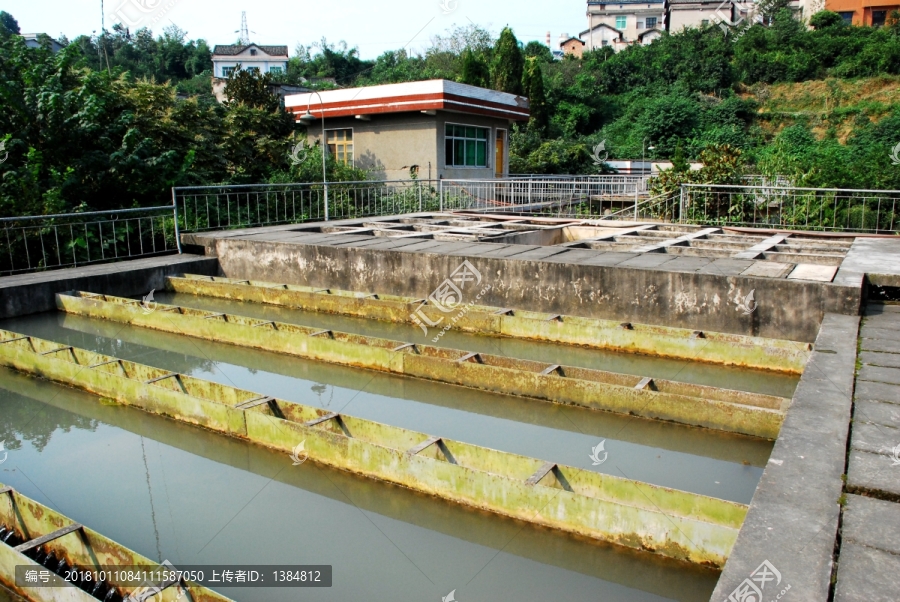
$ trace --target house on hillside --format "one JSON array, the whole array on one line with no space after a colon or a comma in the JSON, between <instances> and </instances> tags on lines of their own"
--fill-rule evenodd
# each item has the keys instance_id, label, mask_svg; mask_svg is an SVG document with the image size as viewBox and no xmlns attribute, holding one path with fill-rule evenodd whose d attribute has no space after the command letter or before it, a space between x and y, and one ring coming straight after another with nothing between
<instances>
[{"instance_id":1,"label":"house on hillside","mask_svg":"<svg viewBox=\"0 0 900 602\"><path fill-rule=\"evenodd\" d=\"M825 0L825 9L839 13L846 23L859 26L881 26L885 25L889 15L896 10L900 10L900 2L896 0Z\"/></svg>"},{"instance_id":2,"label":"house on hillside","mask_svg":"<svg viewBox=\"0 0 900 602\"><path fill-rule=\"evenodd\" d=\"M252 43L245 45L241 44L231 45L216 45L212 53L213 71L213 76L219 78L227 78L237 67L248 70L255 69L262 73L270 73L276 78L286 72L288 60L288 50L286 45L259 45Z\"/></svg>"},{"instance_id":3,"label":"house on hillside","mask_svg":"<svg viewBox=\"0 0 900 602\"><path fill-rule=\"evenodd\" d=\"M445 80L422 81L326 91L285 96L285 106L306 127L309 143L320 143L323 135L321 117L325 118L324 134L329 154L337 160L370 171L373 178L396 179L408 178L411 172L417 172L420 178L486 179L508 176L508 134L512 123L529 119L529 101L524 97Z\"/></svg>"},{"instance_id":4,"label":"house on hillside","mask_svg":"<svg viewBox=\"0 0 900 602\"><path fill-rule=\"evenodd\" d=\"M219 102L224 102L225 98L224 90L227 79L236 69L255 70L261 73L272 74L273 84L269 87L273 94L283 97L287 95L308 91L307 87L287 85L279 82L287 70L288 58L288 50L286 45L259 45L252 43L231 45L215 45L212 55L213 68L212 89L213 94Z\"/></svg>"},{"instance_id":5,"label":"house on hillside","mask_svg":"<svg viewBox=\"0 0 900 602\"><path fill-rule=\"evenodd\" d=\"M30 48L40 48L43 43L48 43L51 51L55 54L62 50L63 46L56 40L43 33L27 33L20 36L25 40L26 46Z\"/></svg>"},{"instance_id":6,"label":"house on hillside","mask_svg":"<svg viewBox=\"0 0 900 602\"><path fill-rule=\"evenodd\" d=\"M619 50L630 44L638 42L641 34L653 29L662 30L666 25L666 0L587 0L588 29L579 35L585 41L587 51L610 45Z\"/></svg>"},{"instance_id":7,"label":"house on hillside","mask_svg":"<svg viewBox=\"0 0 900 602\"><path fill-rule=\"evenodd\" d=\"M571 37L565 34L561 36L560 45L560 49L564 55L571 55L581 59L583 54L583 50L585 46L585 42L581 39L576 37Z\"/></svg>"}]
</instances>

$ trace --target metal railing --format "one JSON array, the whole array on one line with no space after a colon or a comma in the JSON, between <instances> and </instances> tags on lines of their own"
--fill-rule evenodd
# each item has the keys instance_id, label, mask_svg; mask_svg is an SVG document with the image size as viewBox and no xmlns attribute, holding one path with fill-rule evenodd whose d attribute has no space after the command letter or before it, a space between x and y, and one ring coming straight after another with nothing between
<instances>
[{"instance_id":1,"label":"metal railing","mask_svg":"<svg viewBox=\"0 0 900 602\"><path fill-rule=\"evenodd\" d=\"M399 180L394 181L367 181L316 183L304 183L178 187L172 189L173 203L179 207L182 231L191 232L220 229L254 227L325 220L325 190L328 186L328 219L344 219L440 210L439 180Z\"/></svg>"},{"instance_id":2,"label":"metal railing","mask_svg":"<svg viewBox=\"0 0 900 602\"><path fill-rule=\"evenodd\" d=\"M784 186L715 185L683 184L680 190L677 207L669 207L665 214L667 219L684 223L699 223L713 225L748 226L787 229L873 233L897 233L900 228L900 190L875 190L791 187Z\"/></svg>"},{"instance_id":3,"label":"metal railing","mask_svg":"<svg viewBox=\"0 0 900 602\"><path fill-rule=\"evenodd\" d=\"M620 176L604 177L596 176L589 179L532 179L518 178L502 180L442 180L440 190L442 210L476 210L494 212L537 213L544 215L569 216L579 216L600 214L627 206L633 206L644 194L645 183L638 177L632 178Z\"/></svg>"},{"instance_id":4,"label":"metal railing","mask_svg":"<svg viewBox=\"0 0 900 602\"><path fill-rule=\"evenodd\" d=\"M176 208L171 205L157 207L34 216L0 218L0 239L7 248L0 254L0 275L5 275L68 267L176 252L180 252Z\"/></svg>"}]
</instances>

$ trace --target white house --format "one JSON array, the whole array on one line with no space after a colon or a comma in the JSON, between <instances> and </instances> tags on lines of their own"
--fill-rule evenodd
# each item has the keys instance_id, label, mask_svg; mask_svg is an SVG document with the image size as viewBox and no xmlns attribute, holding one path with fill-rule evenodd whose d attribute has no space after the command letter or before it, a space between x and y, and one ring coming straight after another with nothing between
<instances>
[{"instance_id":1,"label":"white house","mask_svg":"<svg viewBox=\"0 0 900 602\"><path fill-rule=\"evenodd\" d=\"M244 45L216 45L212 54L212 60L214 68L213 76L217 78L227 78L239 65L246 70L255 69L262 73L270 73L276 78L287 71L288 55L287 45L259 45L251 43Z\"/></svg>"}]
</instances>

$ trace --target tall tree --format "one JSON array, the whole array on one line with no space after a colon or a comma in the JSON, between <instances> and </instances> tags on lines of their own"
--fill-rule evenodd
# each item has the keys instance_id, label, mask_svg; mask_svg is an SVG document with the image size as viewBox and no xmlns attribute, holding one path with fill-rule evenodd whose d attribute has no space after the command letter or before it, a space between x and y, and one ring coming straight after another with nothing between
<instances>
[{"instance_id":1,"label":"tall tree","mask_svg":"<svg viewBox=\"0 0 900 602\"><path fill-rule=\"evenodd\" d=\"M0 34L9 35L16 34L20 34L20 29L17 21L13 16L5 11L0 11Z\"/></svg>"},{"instance_id":2,"label":"tall tree","mask_svg":"<svg viewBox=\"0 0 900 602\"><path fill-rule=\"evenodd\" d=\"M481 59L478 55L470 49L465 49L462 57L461 82L467 84L482 87L487 87L490 83L490 72L487 63Z\"/></svg>"},{"instance_id":3,"label":"tall tree","mask_svg":"<svg viewBox=\"0 0 900 602\"><path fill-rule=\"evenodd\" d=\"M540 132L545 133L548 123L548 115L542 70L539 57L529 57L526 62L522 84L524 95L528 97L531 115L530 124Z\"/></svg>"},{"instance_id":4,"label":"tall tree","mask_svg":"<svg viewBox=\"0 0 900 602\"><path fill-rule=\"evenodd\" d=\"M494 56L492 68L492 87L497 90L518 95L522 95L522 80L524 68L524 58L517 39L512 30L507 26L502 31L494 48Z\"/></svg>"}]
</instances>

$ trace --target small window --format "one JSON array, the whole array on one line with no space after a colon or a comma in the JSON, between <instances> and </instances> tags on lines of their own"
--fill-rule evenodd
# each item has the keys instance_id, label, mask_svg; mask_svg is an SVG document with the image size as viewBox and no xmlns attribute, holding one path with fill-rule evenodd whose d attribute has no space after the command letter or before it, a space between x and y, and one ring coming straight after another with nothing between
<instances>
[{"instance_id":1,"label":"small window","mask_svg":"<svg viewBox=\"0 0 900 602\"><path fill-rule=\"evenodd\" d=\"M227 78L232 76L236 68L236 67L231 66L233 67L223 67L222 70L223 77Z\"/></svg>"},{"instance_id":2,"label":"small window","mask_svg":"<svg viewBox=\"0 0 900 602\"><path fill-rule=\"evenodd\" d=\"M603 46L608 46L609 42L608 40L604 39L601 44Z\"/></svg>"},{"instance_id":3,"label":"small window","mask_svg":"<svg viewBox=\"0 0 900 602\"><path fill-rule=\"evenodd\" d=\"M852 11L849 11L845 12L840 12L838 13L842 18L845 24L849 25L853 24L852 23L854 12Z\"/></svg>"},{"instance_id":4,"label":"small window","mask_svg":"<svg viewBox=\"0 0 900 602\"><path fill-rule=\"evenodd\" d=\"M283 68L279 66L274 66L269 68L269 72L273 74L282 74L283 72Z\"/></svg>"},{"instance_id":5,"label":"small window","mask_svg":"<svg viewBox=\"0 0 900 602\"><path fill-rule=\"evenodd\" d=\"M617 16L616 19L616 29L625 29L627 25L627 17L625 16Z\"/></svg>"},{"instance_id":6,"label":"small window","mask_svg":"<svg viewBox=\"0 0 900 602\"><path fill-rule=\"evenodd\" d=\"M886 10L872 10L872 26L879 27L885 25L886 20L887 12Z\"/></svg>"},{"instance_id":7,"label":"small window","mask_svg":"<svg viewBox=\"0 0 900 602\"><path fill-rule=\"evenodd\" d=\"M250 55L252 56L256 56L257 54L257 50L255 49L250 49Z\"/></svg>"},{"instance_id":8,"label":"small window","mask_svg":"<svg viewBox=\"0 0 900 602\"><path fill-rule=\"evenodd\" d=\"M701 22L702 27L707 27L709 24L709 20L707 19L702 19Z\"/></svg>"},{"instance_id":9,"label":"small window","mask_svg":"<svg viewBox=\"0 0 900 602\"><path fill-rule=\"evenodd\" d=\"M644 22L642 21L637 21L637 29L644 29Z\"/></svg>"},{"instance_id":10,"label":"small window","mask_svg":"<svg viewBox=\"0 0 900 602\"><path fill-rule=\"evenodd\" d=\"M346 129L330 130L326 130L328 151L336 161L353 166L353 132L351 128Z\"/></svg>"},{"instance_id":11,"label":"small window","mask_svg":"<svg viewBox=\"0 0 900 602\"><path fill-rule=\"evenodd\" d=\"M646 28L648 29L655 28L657 25L657 18L655 17L648 17L646 20Z\"/></svg>"},{"instance_id":12,"label":"small window","mask_svg":"<svg viewBox=\"0 0 900 602\"><path fill-rule=\"evenodd\" d=\"M445 124L445 165L449 167L488 167L488 142L490 130L486 128L449 124Z\"/></svg>"}]
</instances>

